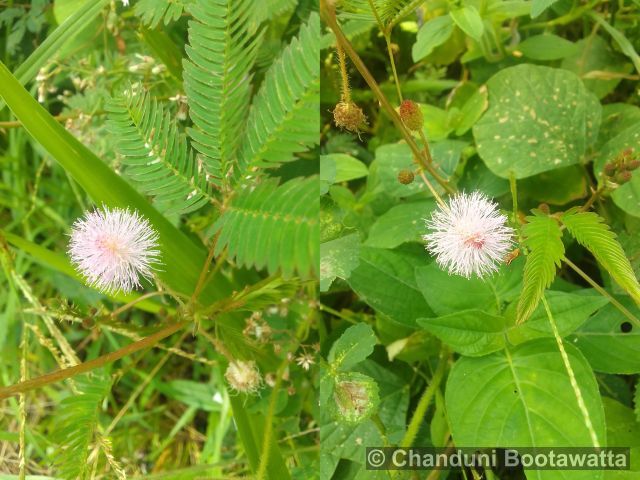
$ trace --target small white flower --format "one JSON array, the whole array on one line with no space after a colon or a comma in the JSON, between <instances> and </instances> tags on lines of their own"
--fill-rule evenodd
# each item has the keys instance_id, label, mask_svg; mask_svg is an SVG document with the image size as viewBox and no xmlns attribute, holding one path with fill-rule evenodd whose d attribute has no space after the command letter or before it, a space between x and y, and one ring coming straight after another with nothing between
<instances>
[{"instance_id":1,"label":"small white flower","mask_svg":"<svg viewBox=\"0 0 640 480\"><path fill-rule=\"evenodd\" d=\"M431 232L422 237L427 243L427 249L436 256L437 264L451 273L469 278L475 273L479 278L498 270L498 266L504 259L512 245L513 229L507 226L507 217L499 212L497 204L487 198L483 193L474 192L470 194L460 193L451 198L446 207L440 206L425 223Z\"/></svg>"},{"instance_id":2,"label":"small white flower","mask_svg":"<svg viewBox=\"0 0 640 480\"><path fill-rule=\"evenodd\" d=\"M132 212L127 209L103 207L87 213L73 224L68 252L75 267L86 279L90 285L104 292L112 292L120 290L126 293L141 287L140 276L148 279L152 276L153 264L159 264L158 235L146 218L140 216L136 211Z\"/></svg>"},{"instance_id":3,"label":"small white flower","mask_svg":"<svg viewBox=\"0 0 640 480\"><path fill-rule=\"evenodd\" d=\"M128 7L129 5L129 0L122 0L122 2L123 6Z\"/></svg>"}]
</instances>

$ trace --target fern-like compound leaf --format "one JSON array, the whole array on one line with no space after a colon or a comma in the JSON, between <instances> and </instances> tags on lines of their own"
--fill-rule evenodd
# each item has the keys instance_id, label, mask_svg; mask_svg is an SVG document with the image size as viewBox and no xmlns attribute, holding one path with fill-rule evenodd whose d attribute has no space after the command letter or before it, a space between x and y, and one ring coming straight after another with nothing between
<instances>
[{"instance_id":1,"label":"fern-like compound leaf","mask_svg":"<svg viewBox=\"0 0 640 480\"><path fill-rule=\"evenodd\" d=\"M256 25L253 19L252 0L197 0L189 9L194 19L189 24L189 44L185 47L189 60L184 60L184 86L194 127L188 130L193 145L202 157L206 169L216 184L220 185L235 161L239 143L247 116L251 92L251 73L262 35L256 31Z\"/></svg>"},{"instance_id":2,"label":"fern-like compound leaf","mask_svg":"<svg viewBox=\"0 0 640 480\"><path fill-rule=\"evenodd\" d=\"M267 179L253 188L239 193L231 202L214 226L213 231L219 235L217 239L215 254L219 255L226 246L229 258L234 258L238 265L267 269L270 274L280 270L285 278L290 278L296 271L300 277L308 277L317 272L319 261L319 204L317 200L318 186L318 176L307 178L296 178L278 186L278 179Z\"/></svg>"},{"instance_id":3,"label":"fern-like compound leaf","mask_svg":"<svg viewBox=\"0 0 640 480\"><path fill-rule=\"evenodd\" d=\"M132 92L112 99L107 105L108 119L107 126L114 137L116 150L123 158L123 162L127 167L124 173L135 182L141 191L155 197L159 209L166 213L187 213L197 210L209 202L213 202L213 196L205 174L199 169L193 153L189 148L183 134L178 132L175 121L164 107L148 94Z\"/></svg>"},{"instance_id":4,"label":"fern-like compound leaf","mask_svg":"<svg viewBox=\"0 0 640 480\"><path fill-rule=\"evenodd\" d=\"M574 209L565 213L562 217L562 221L577 242L589 250L600 264L623 289L640 305L640 286L629 260L620 244L616 239L616 235L605 222L603 218L593 212L581 212Z\"/></svg>"},{"instance_id":5,"label":"fern-like compound leaf","mask_svg":"<svg viewBox=\"0 0 640 480\"><path fill-rule=\"evenodd\" d=\"M87 460L90 453L90 447L96 435L100 405L110 388L111 382L109 378L103 375L94 375L76 378L76 384L79 391L79 395L72 395L62 400L54 418L54 429L52 433L52 439L57 444L55 455L56 476L68 480L83 480L90 475L90 465Z\"/></svg>"},{"instance_id":6,"label":"fern-like compound leaf","mask_svg":"<svg viewBox=\"0 0 640 480\"><path fill-rule=\"evenodd\" d=\"M318 142L319 118L317 106L319 102L319 65L317 59L319 54L320 32L319 16L312 12L307 23L301 27L300 31L266 73L264 81L252 104L248 120L238 172L236 178L240 180L254 167L274 166L295 159L294 154L305 151Z\"/></svg>"},{"instance_id":7,"label":"fern-like compound leaf","mask_svg":"<svg viewBox=\"0 0 640 480\"><path fill-rule=\"evenodd\" d=\"M529 216L526 223L523 227L523 233L525 237L524 244L529 250L524 269L523 287L517 307L517 323L521 323L527 320L539 304L545 289L549 287L554 279L565 250L562 241L562 232L556 220L547 216Z\"/></svg>"},{"instance_id":8,"label":"fern-like compound leaf","mask_svg":"<svg viewBox=\"0 0 640 480\"><path fill-rule=\"evenodd\" d=\"M135 5L134 12L144 24L152 28L156 27L162 22L166 25L173 21L179 20L185 8L193 0L139 0Z\"/></svg>"}]
</instances>

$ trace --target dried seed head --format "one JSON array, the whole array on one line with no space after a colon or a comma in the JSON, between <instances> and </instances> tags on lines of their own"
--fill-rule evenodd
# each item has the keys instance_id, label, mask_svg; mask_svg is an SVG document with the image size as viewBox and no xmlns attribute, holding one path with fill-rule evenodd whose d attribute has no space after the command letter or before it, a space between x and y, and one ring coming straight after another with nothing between
<instances>
[{"instance_id":1,"label":"dried seed head","mask_svg":"<svg viewBox=\"0 0 640 480\"><path fill-rule=\"evenodd\" d=\"M398 181L402 184L406 185L411 184L414 180L415 176L413 172L411 170L403 169L398 174Z\"/></svg>"},{"instance_id":2,"label":"dried seed head","mask_svg":"<svg viewBox=\"0 0 640 480\"><path fill-rule=\"evenodd\" d=\"M355 133L359 133L361 128L367 124L367 119L362 109L352 102L345 102L341 101L336 106L333 111L335 125L339 127Z\"/></svg>"},{"instance_id":3,"label":"dried seed head","mask_svg":"<svg viewBox=\"0 0 640 480\"><path fill-rule=\"evenodd\" d=\"M412 131L418 131L422 128L424 123L423 114L418 104L410 100L404 100L401 104L399 110L400 117L407 128Z\"/></svg>"},{"instance_id":4,"label":"dried seed head","mask_svg":"<svg viewBox=\"0 0 640 480\"><path fill-rule=\"evenodd\" d=\"M260 388L262 384L262 379L259 371L254 361L246 361L236 360L230 362L225 373L225 377L231 388L238 392L250 394L255 394Z\"/></svg>"}]
</instances>

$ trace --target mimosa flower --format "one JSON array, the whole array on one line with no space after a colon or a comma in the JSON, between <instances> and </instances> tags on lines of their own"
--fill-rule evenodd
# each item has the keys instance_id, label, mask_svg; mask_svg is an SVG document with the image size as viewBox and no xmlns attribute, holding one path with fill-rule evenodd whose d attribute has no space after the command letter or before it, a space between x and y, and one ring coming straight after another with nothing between
<instances>
[{"instance_id":1,"label":"mimosa flower","mask_svg":"<svg viewBox=\"0 0 640 480\"><path fill-rule=\"evenodd\" d=\"M498 270L498 266L502 262L512 246L513 229L507 225L507 217L499 212L497 204L489 199L482 192L474 192L470 194L462 193L451 197L446 207L440 206L425 223L431 232L422 237L427 243L426 248L434 255L439 266L450 273L470 278L472 274L482 277Z\"/></svg>"},{"instance_id":2,"label":"mimosa flower","mask_svg":"<svg viewBox=\"0 0 640 480\"><path fill-rule=\"evenodd\" d=\"M137 212L126 209L102 207L86 214L75 222L72 229L68 252L75 267L91 286L108 293L119 291L129 293L135 288L141 288L140 277L150 279L155 264L159 264L158 235L147 219L141 216Z\"/></svg>"}]
</instances>

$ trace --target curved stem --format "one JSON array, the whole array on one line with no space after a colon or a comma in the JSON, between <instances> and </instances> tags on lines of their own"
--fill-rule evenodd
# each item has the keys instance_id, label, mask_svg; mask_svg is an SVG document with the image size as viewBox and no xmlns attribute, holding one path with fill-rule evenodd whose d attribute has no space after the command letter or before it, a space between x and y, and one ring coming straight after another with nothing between
<instances>
[{"instance_id":1,"label":"curved stem","mask_svg":"<svg viewBox=\"0 0 640 480\"><path fill-rule=\"evenodd\" d=\"M155 333L136 342L130 344L113 352L108 353L97 358L71 367L59 370L0 389L0 400L56 382L87 372L120 359L130 354L153 346L165 338L180 330L191 322L181 321L167 326Z\"/></svg>"},{"instance_id":2,"label":"curved stem","mask_svg":"<svg viewBox=\"0 0 640 480\"><path fill-rule=\"evenodd\" d=\"M411 133L407 130L398 114L388 100L360 57L342 31L335 18L335 13L327 3L327 0L321 0L320 5L320 12L321 16L324 21L334 33L337 42L344 50L349 57L356 68L362 76L383 108L387 113L423 168L428 171L435 180L449 193L455 193L455 189L449 184L449 182L436 172L432 165L428 164L421 150L416 143Z\"/></svg>"},{"instance_id":3,"label":"curved stem","mask_svg":"<svg viewBox=\"0 0 640 480\"><path fill-rule=\"evenodd\" d=\"M593 287L597 291L606 298L626 317L637 326L640 327L640 320L637 318L625 307L607 291L599 285L581 269L567 258L563 257L563 261Z\"/></svg>"}]
</instances>

